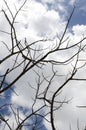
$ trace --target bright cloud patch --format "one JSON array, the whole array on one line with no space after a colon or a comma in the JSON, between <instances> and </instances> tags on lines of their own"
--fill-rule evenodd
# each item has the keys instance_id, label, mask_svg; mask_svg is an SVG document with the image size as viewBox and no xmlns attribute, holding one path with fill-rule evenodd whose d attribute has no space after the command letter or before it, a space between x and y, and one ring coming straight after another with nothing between
<instances>
[{"instance_id":1,"label":"bright cloud patch","mask_svg":"<svg viewBox=\"0 0 86 130\"><path fill-rule=\"evenodd\" d=\"M86 25L76 25L75 27L74 25L72 29L74 33L75 34L79 36L80 35L84 35L82 36L86 35Z\"/></svg>"}]
</instances>

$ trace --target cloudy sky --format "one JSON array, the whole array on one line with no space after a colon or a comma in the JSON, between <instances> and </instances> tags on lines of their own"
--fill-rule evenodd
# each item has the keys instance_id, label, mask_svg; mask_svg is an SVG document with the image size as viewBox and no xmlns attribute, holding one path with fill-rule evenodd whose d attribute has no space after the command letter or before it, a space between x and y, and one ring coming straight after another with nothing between
<instances>
[{"instance_id":1,"label":"cloudy sky","mask_svg":"<svg viewBox=\"0 0 86 130\"><path fill-rule=\"evenodd\" d=\"M20 12L16 18L16 22L15 26L19 40L23 41L26 37L29 42L37 41L36 40L44 38L53 39L53 43L49 42L46 43L48 44L43 44L43 48L49 47L48 48L52 47L52 44L55 44L56 39L58 43L58 39L55 38L58 34L60 37L65 27L65 25L71 13L74 6L76 7L68 28L67 36L71 37L70 38L70 44L77 43L80 39L81 41L82 36L86 36L86 0L27 0L27 1L23 8ZM60 130L65 130L63 129L69 130L71 124L71 130L73 130L77 129L77 120L79 120L80 129L84 128L86 124L86 109L77 108L76 106L81 105L86 105L86 87L85 82L75 82L68 84L64 90L59 98L60 99L64 99L65 96L67 100L68 99L73 99L68 103L70 104L64 104L62 108L58 110L55 117L56 121L56 128ZM28 87L30 82L34 87L36 83L35 78L36 80L35 73L31 70L30 72L25 74L13 87L13 88L17 94L17 95L11 90L6 91L3 96L0 97L0 106L4 106L4 102L6 104L12 103L15 107L14 109L17 107L21 108L20 109L20 113L22 118L24 118L24 113L29 113L32 104L34 92L30 87ZM2 31L9 32L10 28L1 10L4 9L7 13L11 20L11 17L7 8L3 0L1 0L0 7L0 42L5 41L8 45L9 49L10 47L10 37ZM14 16L15 12L16 14L16 9L18 9L24 1L25 0L6 0ZM8 118L9 116L10 118L9 123L12 124L15 119L15 117L11 114L10 113L10 107L6 106L1 108L0 110L0 114L2 114ZM12 61L6 61L5 63L0 66L0 73L3 74L7 68L11 67L12 65ZM9 75L6 80L7 83L11 82L18 74L21 69L21 67L14 72ZM63 75L68 73L70 70L71 66L70 65L64 68L64 66L58 67L59 71L59 74ZM3 44L0 44L0 59L1 59L6 55L8 54L6 47L3 47ZM69 56L71 56L73 52L68 51L70 52L59 54L59 57L56 59L65 59ZM39 122L41 120L41 123L43 130L50 130L49 124L47 124L41 119L38 118ZM63 78L61 79L60 77L59 81L56 79L52 87L52 91L56 89L55 86L59 86L62 82ZM51 66L47 66L44 70L45 75L51 75ZM85 70L86 72L86 67L85 69L80 71L78 74L84 78L86 77ZM57 57L56 53L55 55L52 55L52 59L53 58ZM82 58L86 56L85 52L82 56ZM38 107L39 107L41 103L37 103ZM30 119L30 122L34 120ZM66 42L64 46L66 46ZM44 110L43 113L45 113ZM30 126L29 129L31 129Z\"/></svg>"}]
</instances>

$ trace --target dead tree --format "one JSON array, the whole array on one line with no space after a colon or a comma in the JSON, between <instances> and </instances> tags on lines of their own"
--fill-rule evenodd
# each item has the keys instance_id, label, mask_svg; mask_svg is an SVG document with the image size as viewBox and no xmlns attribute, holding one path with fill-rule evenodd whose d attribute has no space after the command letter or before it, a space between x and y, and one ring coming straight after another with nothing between
<instances>
[{"instance_id":1,"label":"dead tree","mask_svg":"<svg viewBox=\"0 0 86 130\"><path fill-rule=\"evenodd\" d=\"M19 81L19 79L23 77L27 72L30 72L30 70L33 70L35 76L37 77L35 87L33 87L29 82L29 88L30 86L34 92L35 90L35 95L31 109L31 112L27 114L29 115L24 115L25 117L23 120L19 114L19 109L15 111L12 104L8 104L10 107L13 114L15 118L16 126L12 127L9 123L10 118L8 119L1 114L0 113L0 118L2 125L3 123L4 130L7 128L10 130L23 130L27 126L33 130L39 130L44 126L40 126L41 120L38 120L39 117L43 120L50 125L52 130L56 130L55 118L55 114L63 105L64 104L69 102L69 101L65 99L61 101L58 100L59 95L61 95L62 90L72 81L86 81L86 79L80 78L77 77L78 72L80 69L84 69L86 63L86 59L81 59L81 53L85 52L86 47L86 43L85 45L84 42L86 39L86 37L82 37L82 39L76 43L70 44L69 39L66 35L69 24L75 8L75 6L68 20L61 36L56 37L58 40L58 42L53 43L53 40L47 39L40 39L31 43L25 38L22 43L22 38L20 41L18 38L15 25L16 23L16 18L17 16L24 6L26 4L27 0L24 1L24 2L18 10L16 10L16 14L13 15L13 14L9 7L8 3L4 0L4 2L11 17L11 19L4 9L2 12L4 15L8 23L10 28L10 32L6 32L5 30L2 30L3 35L4 33L10 36L10 46L7 42L3 41L2 42L3 47L5 47L8 51L7 55L1 58L0 61L0 67L8 61L12 62L12 65L7 68L4 71L0 76L1 80L0 81L0 96L3 96L4 92L8 91L11 89L16 95L15 89L12 88L15 83ZM71 66L71 70L66 73L66 74L61 75L59 70L60 66L64 67ZM7 84L6 80L9 75L19 69L20 69L20 72L8 83ZM69 51L73 53L70 56L65 59L64 58L59 60L59 55L63 53L68 53ZM44 69L48 66L49 66L51 70L51 75L47 76L45 74ZM42 46L45 44L49 44L46 42L50 42L53 46L49 49L50 48L44 48L43 50ZM58 85L54 84L54 81L60 80L62 78L63 82ZM41 103L40 107L36 108L35 109L37 102L41 102ZM34 118L34 122L30 122L32 117ZM83 62L83 64L79 66L77 65L81 62ZM45 111L45 113L44 114L39 111ZM54 54L57 57L53 57ZM75 50L74 52L72 51Z\"/></svg>"}]
</instances>

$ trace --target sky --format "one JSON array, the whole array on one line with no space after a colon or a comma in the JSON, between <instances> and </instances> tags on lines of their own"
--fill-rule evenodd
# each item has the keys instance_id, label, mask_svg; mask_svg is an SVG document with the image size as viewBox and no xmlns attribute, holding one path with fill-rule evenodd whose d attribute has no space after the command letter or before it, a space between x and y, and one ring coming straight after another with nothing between
<instances>
[{"instance_id":1,"label":"sky","mask_svg":"<svg viewBox=\"0 0 86 130\"><path fill-rule=\"evenodd\" d=\"M23 8L23 11L20 12L16 18L16 22L15 27L17 32L18 38L22 43L23 44L24 39L27 38L30 43L39 39L53 39L53 42L50 41L45 44L40 43L43 48L47 48L49 49L53 46L55 45L55 41L59 42L56 36L61 36L62 33L65 27L65 25L71 13L74 6L75 6L75 10L69 25L66 37L70 37L70 42L71 46L74 43L79 41L84 36L86 36L86 0L27 0L27 1ZM65 130L63 129L69 130L71 125L71 130L73 130L77 129L77 120L79 120L80 129L84 129L84 128L86 124L86 109L77 108L78 105L86 105L86 87L85 82L74 82L67 85L62 92L61 96L58 97L59 100L64 98L68 99L72 99L68 104L64 104L62 108L58 110L55 116L56 122L56 128L60 130ZM26 116L23 114L29 114L31 110L31 106L33 102L34 95L34 91L32 91L32 88L28 87L30 82L32 86L36 86L36 78L37 78L33 70L30 70L30 72L26 73L12 88L5 92L4 93L0 98L0 114L5 116L6 118L10 118L9 123L12 124L15 119L11 112L12 110L11 106L8 104L13 104L13 108L15 111L17 107L20 111L20 114L23 119ZM6 20L1 11L2 9L6 10L7 13L11 20L11 17L7 8L3 0L1 0L0 9L0 43L1 41L0 48L0 59L1 59L8 54L8 52L5 46L3 46L2 41L5 41L8 45L9 49L10 48L11 42L10 43L10 38L7 34L3 33L3 31L8 32L10 31L10 27ZM6 0L13 14L17 13L16 12L16 8L18 9L20 6L24 1L25 0ZM50 130L50 126L43 119L39 117L37 117L38 121L36 128L37 129L46 130ZM72 55L74 50L73 49L71 53L71 51L64 53L66 52L55 54L48 58L55 58L63 60ZM13 59L9 59L4 63L0 66L0 74L3 74L7 68L11 68L13 64ZM59 72L59 74L63 75L68 73L71 69L71 65L70 65L64 68L64 66L59 66L58 69L56 68ZM21 66L18 70L17 68L16 71L8 75L6 82L7 83L11 82L18 74L21 70ZM64 80L64 78L60 78L58 79L60 80L56 79L52 86L51 91L52 91L56 90L56 86L59 86ZM47 76L52 74L50 65L48 65L43 69L43 73ZM86 72L86 68L84 69L83 69L78 73L78 77L86 77L85 70ZM36 117L33 117L28 120L30 122L34 122L34 121ZM37 102L37 106L35 107L39 107L42 103L43 102ZM82 58L86 56L85 52L81 56ZM39 112L45 114L45 110L41 111ZM42 73L42 71L39 71L40 76ZM48 93L49 98L51 95L51 93ZM29 130L33 129L29 126ZM45 85L46 87L46 83L44 83L43 86ZM8 105L4 106L4 103ZM20 62L21 58L21 56L19 60ZM38 71L36 67L35 69L37 71ZM62 46L66 46L66 44ZM2 127L3 123L2 125L0 127ZM8 130L8 128L5 129ZM42 52L45 53L47 52ZM14 93L16 92L17 94ZM40 124L38 123L41 122ZM43 126L42 128L40 127Z\"/></svg>"}]
</instances>

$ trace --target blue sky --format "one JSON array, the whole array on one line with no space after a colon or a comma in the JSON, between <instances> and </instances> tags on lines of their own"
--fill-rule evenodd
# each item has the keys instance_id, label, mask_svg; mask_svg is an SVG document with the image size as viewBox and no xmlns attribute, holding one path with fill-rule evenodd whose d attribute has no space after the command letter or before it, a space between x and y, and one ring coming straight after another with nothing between
<instances>
[{"instance_id":1,"label":"blue sky","mask_svg":"<svg viewBox=\"0 0 86 130\"><path fill-rule=\"evenodd\" d=\"M67 18L69 17L74 5L76 6L75 11L70 22L69 26L69 28L70 26L72 31L67 31L67 36L70 36L71 42L71 44L80 40L81 39L83 34L86 35L86 0L76 0L78 1L72 0L33 0L31 1L27 0L27 2L24 8L25 12L21 11L16 20L18 24L15 24L19 40L21 39L22 45L25 38L26 37L30 43L31 42L43 38L48 38L52 39L56 38L54 42L58 41L56 37L57 33L60 37L65 27L65 23L67 22ZM71 125L73 129L73 130L76 129L76 124L77 118L80 118L81 124L80 124L82 129L86 122L86 111L84 110L80 110L75 107L78 105L85 105L86 103L86 95L85 93L86 91L84 87L86 86L85 83L79 82L81 83L76 83L72 84L72 88L68 89L65 89L63 93L62 94L63 97L68 96L69 99L74 98L73 101L72 100L68 106L64 105L63 110L58 111L56 117L56 124L60 125L59 126L58 129L64 130L64 126L66 130L70 129L69 128L69 124L71 121ZM0 99L0 106L12 103L15 107L19 109L22 117L23 117L25 113L27 115L31 110L32 102L33 104L34 92L31 88L29 88L28 82L30 82L32 86L35 86L36 82L35 80L36 78L33 71L30 71L30 73L28 73L23 77L13 86L13 91L14 89L16 93L17 91L17 95L10 89L4 93L4 94ZM10 117L11 121L10 120L10 124L14 119L10 110L10 108L8 105L0 109L0 114L2 114L8 117ZM19 7L24 0L19 0L21 1L15 0L7 0L9 6L13 13L15 13L16 12L14 4L15 2L16 7L19 8ZM4 18L2 14L0 12L0 30L10 31L8 30L10 30L5 18ZM37 116L38 121L37 124L36 129L38 129L38 127L43 126L41 130L50 130L50 126L46 124L41 117ZM13 59L11 59L0 66L0 73L2 73L3 74L6 69L12 67ZM21 69L22 68L18 68L13 74L9 74L6 80L7 83L9 83L20 73ZM10 48L10 41L9 36L6 35L1 32L0 33L0 41L4 41L8 43L8 47ZM0 58L3 58L8 52L5 47L0 44ZM60 70L62 75L64 75L68 72L70 71L71 67L69 66L66 68L59 68L58 71ZM61 58L62 60L71 55L74 52L70 52L66 53L60 54L59 59ZM51 68L52 67L48 66L42 71L44 71L46 75L51 75ZM48 48L52 47L52 43L51 42L47 42L47 44L43 44L43 48ZM3 4L3 0L2 1L0 7L1 10L3 8L7 10L6 6L4 5ZM60 79L59 82L55 81L55 82L54 86L62 83L62 79ZM32 117L31 119L30 117L30 122L34 123L36 119ZM85 77L86 76L83 70L82 69L82 73L80 73L80 75ZM39 107L41 104L41 102L37 102L36 107ZM58 56L53 54L52 58L56 58ZM55 86L50 90L55 90ZM44 112L39 112L44 114L46 112L42 111ZM77 88L73 87L77 85ZM69 94L70 90L72 92ZM8 15L10 14L7 11ZM33 128L28 127L30 128L29 130ZM50 97L50 92L49 95Z\"/></svg>"},{"instance_id":2,"label":"blue sky","mask_svg":"<svg viewBox=\"0 0 86 130\"><path fill-rule=\"evenodd\" d=\"M75 6L75 8L76 6L75 11L72 18L71 22L72 26L76 24L80 24L81 26L81 24L86 25L86 1L84 0L78 2L76 2ZM68 7L68 11L70 11L70 7Z\"/></svg>"}]
</instances>

